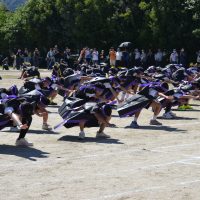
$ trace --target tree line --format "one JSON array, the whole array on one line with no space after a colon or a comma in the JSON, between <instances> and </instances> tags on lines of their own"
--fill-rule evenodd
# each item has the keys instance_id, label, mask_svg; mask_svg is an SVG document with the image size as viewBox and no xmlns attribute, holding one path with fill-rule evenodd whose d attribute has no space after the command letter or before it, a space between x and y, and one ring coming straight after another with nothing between
<instances>
[{"instance_id":1,"label":"tree line","mask_svg":"<svg viewBox=\"0 0 200 200\"><path fill-rule=\"evenodd\" d=\"M134 0L42 0L29 0L25 5L13 12L7 10L4 5L0 5L0 51L3 52L17 48L38 48L45 53L48 48L56 44L64 47L68 46L73 49L79 49L85 46L95 47L103 49L107 49L112 46L117 47L117 45L124 41L128 41L132 42L134 47L141 48L153 48L171 49L175 48L179 49L183 47L189 52L194 52L199 49L200 43L200 0Z\"/></svg>"}]
</instances>

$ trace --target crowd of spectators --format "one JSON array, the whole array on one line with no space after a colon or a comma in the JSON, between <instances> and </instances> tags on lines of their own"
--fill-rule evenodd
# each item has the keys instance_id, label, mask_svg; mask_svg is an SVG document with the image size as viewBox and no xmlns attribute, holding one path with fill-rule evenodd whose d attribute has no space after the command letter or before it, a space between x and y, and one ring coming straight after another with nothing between
<instances>
[{"instance_id":1,"label":"crowd of spectators","mask_svg":"<svg viewBox=\"0 0 200 200\"><path fill-rule=\"evenodd\" d=\"M150 66L158 66L163 67L169 63L176 64L182 64L185 68L190 61L188 60L188 56L184 48L179 50L173 49L171 52L169 51L158 49L156 51L151 49L147 50L135 48L136 49L132 50L125 48L117 48L111 47L108 51L102 50L98 51L97 48L93 48L85 47L80 50L72 53L71 48L66 47L62 52L56 44L55 46L50 48L46 54L45 58L41 56L40 52L37 47L31 53L27 48L23 49L19 49L13 53L9 56L0 59L1 61L1 65L5 67L2 68L5 69L9 66L13 66L13 69L17 69L19 70L24 62L29 63L34 66L40 68L46 68L49 70L51 70L56 62L60 62L60 60L67 62L68 66L73 67L74 62L78 63L95 64L106 63L112 67L122 67L141 66L145 69ZM194 63L200 64L200 50L196 52L196 59Z\"/></svg>"}]
</instances>

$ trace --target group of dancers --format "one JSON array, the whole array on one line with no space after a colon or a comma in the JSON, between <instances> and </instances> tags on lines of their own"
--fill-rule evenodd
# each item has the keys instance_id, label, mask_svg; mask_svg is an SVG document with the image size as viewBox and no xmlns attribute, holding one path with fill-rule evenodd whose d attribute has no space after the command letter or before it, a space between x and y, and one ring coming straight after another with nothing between
<instances>
[{"instance_id":1,"label":"group of dancers","mask_svg":"<svg viewBox=\"0 0 200 200\"><path fill-rule=\"evenodd\" d=\"M149 123L153 126L160 126L163 124L157 118L163 108L164 111L163 118L170 119L175 119L176 115L172 112L172 107L177 106L182 110L191 109L189 102L190 99L200 100L200 68L196 66L185 69L180 65L174 64L170 64L163 68L151 66L146 70L141 67L134 67L130 69L124 68L110 68L104 63L99 65L77 64L72 68L68 68L67 64L62 61L60 63L56 63L53 68L51 77L41 78L37 68L30 66L24 67L20 79L23 79L23 85L19 88L14 85L9 88L0 88L0 129L7 127L18 129L19 135L16 141L16 146L34 146L25 137L32 123L32 116L35 114L42 118L43 122L41 129L48 131L53 129L48 123L48 112L47 107L50 105L55 105L57 95L62 96L63 102L58 109L58 113L64 120L53 128L57 129L63 126L68 129L77 126L80 128L79 139L83 140L85 137L85 127L97 127L99 128L96 134L96 138L111 138L105 131L105 127L116 127L116 125L111 123L112 114L112 110L117 110L119 117L133 117L131 124L127 124L127 127L135 129L139 128L138 119L143 109L149 109L152 113L152 118Z\"/></svg>"}]
</instances>

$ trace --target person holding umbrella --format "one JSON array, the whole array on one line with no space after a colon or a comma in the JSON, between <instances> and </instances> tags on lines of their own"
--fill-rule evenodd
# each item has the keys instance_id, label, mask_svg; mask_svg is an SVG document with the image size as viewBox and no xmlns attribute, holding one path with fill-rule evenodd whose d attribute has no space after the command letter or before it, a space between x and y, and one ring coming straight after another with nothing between
<instances>
[{"instance_id":1,"label":"person holding umbrella","mask_svg":"<svg viewBox=\"0 0 200 200\"><path fill-rule=\"evenodd\" d=\"M129 65L129 56L128 49L130 49L132 45L132 43L130 42L124 42L120 44L119 47L122 51L122 67L128 67Z\"/></svg>"},{"instance_id":2,"label":"person holding umbrella","mask_svg":"<svg viewBox=\"0 0 200 200\"><path fill-rule=\"evenodd\" d=\"M120 48L124 48L128 49L129 48L133 45L132 44L131 42L124 42L120 44L119 47Z\"/></svg>"}]
</instances>

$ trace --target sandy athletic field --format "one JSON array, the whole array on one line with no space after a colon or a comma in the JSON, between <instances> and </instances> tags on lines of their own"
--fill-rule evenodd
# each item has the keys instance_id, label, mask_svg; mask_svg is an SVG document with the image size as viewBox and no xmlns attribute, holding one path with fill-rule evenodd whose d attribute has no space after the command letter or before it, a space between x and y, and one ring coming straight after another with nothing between
<instances>
[{"instance_id":1,"label":"sandy athletic field","mask_svg":"<svg viewBox=\"0 0 200 200\"><path fill-rule=\"evenodd\" d=\"M67 129L63 127L55 132L41 131L42 121L39 117L34 116L33 122L30 130L26 137L29 141L34 143L34 148L16 148L14 144L18 134L5 129L1 131L0 150L0 200L65 200L158 200L200 200L200 125L199 121L200 117L200 102L194 101L193 111L174 111L180 117L176 120L166 120L160 119L164 126L159 127L149 126L149 120L153 113L149 110L143 110L142 114L138 122L142 127L138 130L124 128L131 123L131 118L120 119L114 110L111 122L116 124L119 128L107 128L105 132L111 135L112 139L104 140L95 138L97 128L86 129L87 138L83 141L79 141L77 137L79 132L78 128ZM19 72L13 71L1 72L1 76L6 79L0 81L0 87L8 87L12 84L22 85L22 81L16 78ZM48 107L50 112L49 121L52 126L56 125L61 119L57 112L58 107ZM59 96L55 101L61 105L61 99ZM48 72L42 72L42 76L48 75Z\"/></svg>"}]
</instances>

